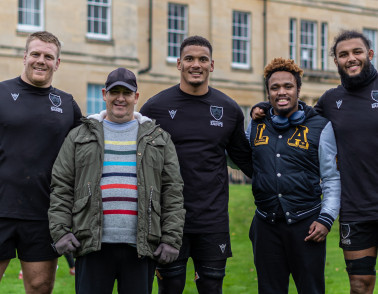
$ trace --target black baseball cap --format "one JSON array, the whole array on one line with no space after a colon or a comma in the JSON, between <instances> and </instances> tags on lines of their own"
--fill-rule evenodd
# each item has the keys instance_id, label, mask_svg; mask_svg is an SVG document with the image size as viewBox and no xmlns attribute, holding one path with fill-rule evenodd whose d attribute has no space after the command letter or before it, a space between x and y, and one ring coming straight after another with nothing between
<instances>
[{"instance_id":1,"label":"black baseball cap","mask_svg":"<svg viewBox=\"0 0 378 294\"><path fill-rule=\"evenodd\" d=\"M137 90L137 85L136 78L133 72L125 68L117 68L117 69L111 72L108 76L107 80L105 84L105 88L107 92L114 87L120 85L118 86L123 86L129 89L134 92L138 91Z\"/></svg>"}]
</instances>

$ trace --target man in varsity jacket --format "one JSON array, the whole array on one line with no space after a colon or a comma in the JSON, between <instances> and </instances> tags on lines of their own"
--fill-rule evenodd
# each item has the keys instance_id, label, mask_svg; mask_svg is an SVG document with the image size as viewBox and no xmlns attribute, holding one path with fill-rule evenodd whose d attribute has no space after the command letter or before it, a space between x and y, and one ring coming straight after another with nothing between
<instances>
[{"instance_id":1,"label":"man in varsity jacket","mask_svg":"<svg viewBox=\"0 0 378 294\"><path fill-rule=\"evenodd\" d=\"M151 292L154 273L153 257L161 263L169 263L177 258L181 243L185 212L182 193L183 185L175 148L168 134L148 118L133 110L139 95L135 75L125 68L118 68L109 74L103 93L103 98L106 102L106 111L83 120L83 124L70 132L65 141L54 165L52 175L52 189L49 213L50 229L58 254L73 252L76 257L76 293L111 293L116 279L118 283L118 293L137 294L146 294Z\"/></svg>"},{"instance_id":2,"label":"man in varsity jacket","mask_svg":"<svg viewBox=\"0 0 378 294\"><path fill-rule=\"evenodd\" d=\"M21 76L0 83L0 281L10 261L17 256L20 260L24 284L26 293L34 293L43 294L52 293L57 265L58 255L50 245L52 241L49 230L47 213L49 206L49 200L51 176L51 169L62 144L66 136L71 129L80 124L81 112L72 95L58 89L52 86L53 75L59 69L61 45L57 37L47 31L38 31L27 36L23 62L24 68Z\"/></svg>"},{"instance_id":3,"label":"man in varsity jacket","mask_svg":"<svg viewBox=\"0 0 378 294\"><path fill-rule=\"evenodd\" d=\"M250 123L247 133L252 149L253 168L252 187L257 209L250 230L250 236L253 246L254 257L258 278L259 294L288 294L289 277L292 273L299 294L318 294L325 293L324 273L326 244L325 239L339 211L340 203L340 178L336 163L337 150L332 126L330 122L316 113L313 109L302 102L298 102L302 71L291 59L276 58L265 67L264 74L266 86L269 96L270 106L264 118Z\"/></svg>"},{"instance_id":4,"label":"man in varsity jacket","mask_svg":"<svg viewBox=\"0 0 378 294\"><path fill-rule=\"evenodd\" d=\"M324 93L315 107L316 111L331 121L334 129L338 151L338 164L340 172L342 190L341 195L340 224L340 246L343 250L347 270L350 282L351 293L373 294L377 274L375 269L378 244L377 224L378 218L378 191L377 187L378 158L375 154L378 147L378 140L374 139L378 129L378 77L377 72L371 62L374 56L369 39L361 33L356 31L345 30L336 36L331 51L341 79L341 85ZM252 116L254 119L262 115L264 111L264 104L258 104L262 108L254 107Z\"/></svg>"}]
</instances>

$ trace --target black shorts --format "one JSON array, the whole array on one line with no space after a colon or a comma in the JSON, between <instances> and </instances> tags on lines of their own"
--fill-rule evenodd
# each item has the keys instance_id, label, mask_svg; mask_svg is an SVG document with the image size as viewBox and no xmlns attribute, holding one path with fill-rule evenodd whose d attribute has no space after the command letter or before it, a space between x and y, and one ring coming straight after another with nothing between
<instances>
[{"instance_id":1,"label":"black shorts","mask_svg":"<svg viewBox=\"0 0 378 294\"><path fill-rule=\"evenodd\" d=\"M378 221L368 221L366 222L340 222L340 241L339 245L343 250L350 251L355 251L367 249L373 247L378 247Z\"/></svg>"},{"instance_id":2,"label":"black shorts","mask_svg":"<svg viewBox=\"0 0 378 294\"><path fill-rule=\"evenodd\" d=\"M0 218L0 260L5 260L15 258L17 253L18 258L23 261L30 262L46 261L58 258L59 256L53 249L51 245L52 241L49 229L49 224L47 220L25 220L5 218Z\"/></svg>"},{"instance_id":3,"label":"black shorts","mask_svg":"<svg viewBox=\"0 0 378 294\"><path fill-rule=\"evenodd\" d=\"M227 258L232 256L231 247L230 236L228 232L225 233L184 233L183 238L182 245L180 249L179 255L177 260L168 264L158 264L156 269L160 272L163 270L170 271L185 275L187 261L190 256L193 260L196 272L198 267L202 266L220 268L225 269Z\"/></svg>"},{"instance_id":4,"label":"black shorts","mask_svg":"<svg viewBox=\"0 0 378 294\"><path fill-rule=\"evenodd\" d=\"M176 260L182 260L187 259L190 257L195 260L205 260L209 261L222 260L226 259L232 256L231 247L230 236L228 232L224 233L184 233L181 247L178 259Z\"/></svg>"}]
</instances>

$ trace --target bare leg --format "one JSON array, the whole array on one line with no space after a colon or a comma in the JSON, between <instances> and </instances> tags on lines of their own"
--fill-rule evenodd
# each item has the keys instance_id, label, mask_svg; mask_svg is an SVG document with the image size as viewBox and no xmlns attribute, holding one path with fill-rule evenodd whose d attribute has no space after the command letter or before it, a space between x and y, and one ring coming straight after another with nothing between
<instances>
[{"instance_id":1,"label":"bare leg","mask_svg":"<svg viewBox=\"0 0 378 294\"><path fill-rule=\"evenodd\" d=\"M0 282L6 269L10 261L10 259L6 260L1 260L0 263Z\"/></svg>"},{"instance_id":2,"label":"bare leg","mask_svg":"<svg viewBox=\"0 0 378 294\"><path fill-rule=\"evenodd\" d=\"M25 290L26 294L51 294L54 286L55 278L57 263L58 259L53 259L55 260L36 262L29 262L21 261L21 265L23 273Z\"/></svg>"},{"instance_id":3,"label":"bare leg","mask_svg":"<svg viewBox=\"0 0 378 294\"><path fill-rule=\"evenodd\" d=\"M376 277L375 275L349 275L350 287L350 294L373 294L374 289L375 285ZM377 255L377 247L372 247L364 250L354 251L344 251L344 258L347 260L353 260L362 258L367 256L376 257Z\"/></svg>"}]
</instances>

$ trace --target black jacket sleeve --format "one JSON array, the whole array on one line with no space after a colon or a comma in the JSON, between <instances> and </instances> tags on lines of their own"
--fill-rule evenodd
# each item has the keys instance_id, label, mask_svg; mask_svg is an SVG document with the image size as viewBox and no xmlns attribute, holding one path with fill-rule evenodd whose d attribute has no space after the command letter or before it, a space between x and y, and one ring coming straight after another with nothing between
<instances>
[{"instance_id":1,"label":"black jacket sleeve","mask_svg":"<svg viewBox=\"0 0 378 294\"><path fill-rule=\"evenodd\" d=\"M270 107L270 103L267 101L262 101L264 102L260 102L256 104L251 108L250 115L252 118L252 113L254 108L258 107L264 110L265 113L267 113L267 111L268 111Z\"/></svg>"}]
</instances>

